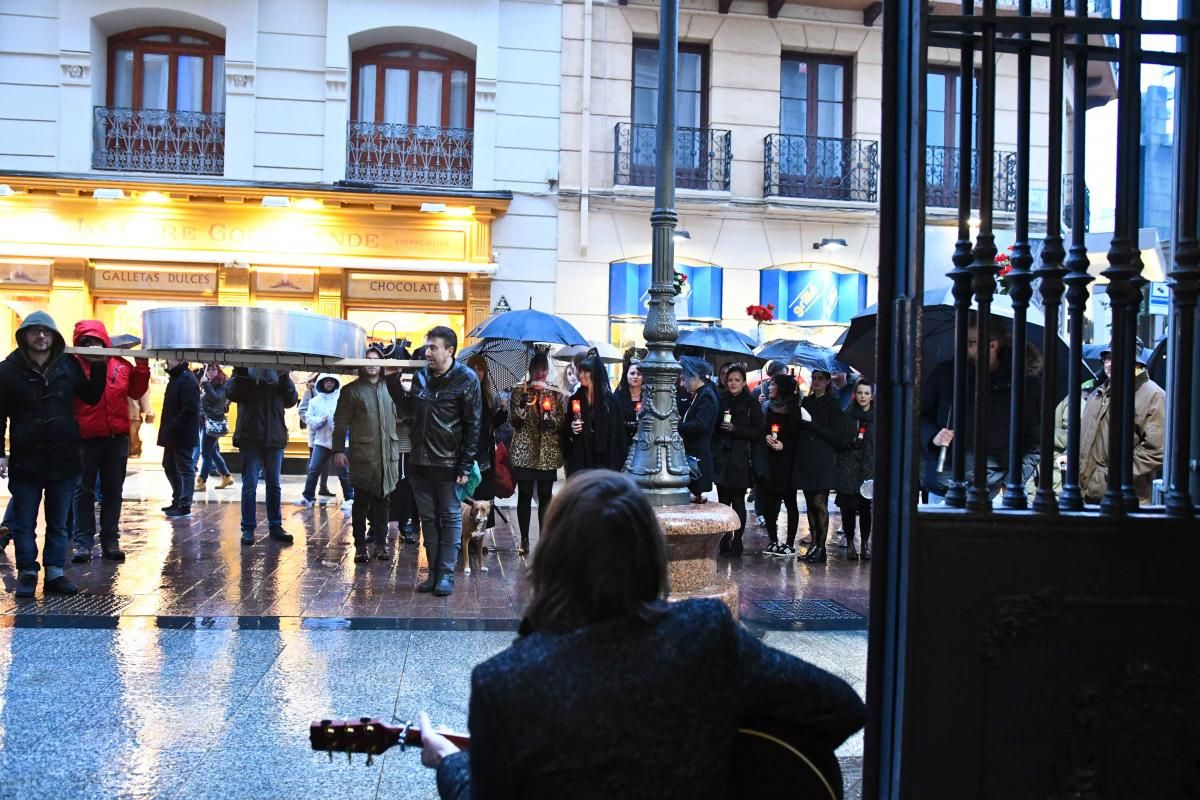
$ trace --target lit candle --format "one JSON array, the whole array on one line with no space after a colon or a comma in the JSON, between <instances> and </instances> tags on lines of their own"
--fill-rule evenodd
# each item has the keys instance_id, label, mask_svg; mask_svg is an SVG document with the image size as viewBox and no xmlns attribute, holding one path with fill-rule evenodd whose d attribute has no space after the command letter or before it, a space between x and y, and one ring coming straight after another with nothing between
<instances>
[{"instance_id":1,"label":"lit candle","mask_svg":"<svg viewBox=\"0 0 1200 800\"><path fill-rule=\"evenodd\" d=\"M770 425L770 434L774 439L777 435L780 429L780 425L776 423Z\"/></svg>"},{"instance_id":2,"label":"lit candle","mask_svg":"<svg viewBox=\"0 0 1200 800\"><path fill-rule=\"evenodd\" d=\"M579 399L575 399L571 401L572 413L578 418L581 414L581 404Z\"/></svg>"},{"instance_id":3,"label":"lit candle","mask_svg":"<svg viewBox=\"0 0 1200 800\"><path fill-rule=\"evenodd\" d=\"M541 403L542 407L542 410L547 413L551 412L553 405L551 398L548 396L544 396Z\"/></svg>"},{"instance_id":4,"label":"lit candle","mask_svg":"<svg viewBox=\"0 0 1200 800\"><path fill-rule=\"evenodd\" d=\"M635 415L640 415L642 404L640 400L635 401Z\"/></svg>"}]
</instances>

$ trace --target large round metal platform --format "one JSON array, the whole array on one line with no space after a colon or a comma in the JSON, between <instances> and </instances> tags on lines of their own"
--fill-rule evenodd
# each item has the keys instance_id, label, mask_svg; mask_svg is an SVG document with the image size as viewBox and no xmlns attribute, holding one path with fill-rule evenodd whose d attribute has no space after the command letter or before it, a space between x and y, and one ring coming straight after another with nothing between
<instances>
[{"instance_id":1,"label":"large round metal platform","mask_svg":"<svg viewBox=\"0 0 1200 800\"><path fill-rule=\"evenodd\" d=\"M150 351L167 350L221 351L225 353L270 354L275 357L293 355L340 359L363 357L366 344L366 332L355 323L309 312L281 309L233 306L198 306L149 309L143 313L143 348Z\"/></svg>"}]
</instances>

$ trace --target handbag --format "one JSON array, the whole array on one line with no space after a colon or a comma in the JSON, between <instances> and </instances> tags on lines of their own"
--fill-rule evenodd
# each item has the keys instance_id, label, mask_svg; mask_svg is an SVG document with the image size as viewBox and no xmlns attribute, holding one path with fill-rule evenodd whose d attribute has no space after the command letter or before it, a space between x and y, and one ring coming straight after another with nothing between
<instances>
[{"instance_id":1,"label":"handbag","mask_svg":"<svg viewBox=\"0 0 1200 800\"><path fill-rule=\"evenodd\" d=\"M508 446L501 440L496 440L495 459L493 474L493 485L496 497L502 499L511 497L515 492L515 481L512 471Z\"/></svg>"},{"instance_id":2,"label":"handbag","mask_svg":"<svg viewBox=\"0 0 1200 800\"><path fill-rule=\"evenodd\" d=\"M214 419L206 417L204 422L205 432L205 436L216 438L229 434L228 422L227 418Z\"/></svg>"}]
</instances>

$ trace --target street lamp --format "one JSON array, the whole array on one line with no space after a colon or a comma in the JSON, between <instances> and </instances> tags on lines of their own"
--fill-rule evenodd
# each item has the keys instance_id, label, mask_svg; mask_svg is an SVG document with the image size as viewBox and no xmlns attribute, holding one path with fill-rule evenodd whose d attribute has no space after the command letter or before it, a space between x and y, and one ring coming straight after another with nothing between
<instances>
[{"instance_id":1,"label":"street lamp","mask_svg":"<svg viewBox=\"0 0 1200 800\"><path fill-rule=\"evenodd\" d=\"M689 472L686 454L678 431L677 384L681 370L673 352L678 330L674 307L674 234L679 220L675 209L675 150L676 126L674 101L678 55L678 0L662 0L658 58L658 111L657 120L655 206L651 215L652 233L652 283L649 289L648 310L643 334L647 344L648 356L640 365L650 399L638 419L638 430L624 468L643 488L652 504L666 506L687 504Z\"/></svg>"}]
</instances>

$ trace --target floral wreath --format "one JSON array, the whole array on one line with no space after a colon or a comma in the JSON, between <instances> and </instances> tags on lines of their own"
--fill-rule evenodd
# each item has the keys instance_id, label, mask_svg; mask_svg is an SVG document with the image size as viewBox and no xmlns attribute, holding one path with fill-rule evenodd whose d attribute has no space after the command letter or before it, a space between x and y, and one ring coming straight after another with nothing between
<instances>
[{"instance_id":1,"label":"floral wreath","mask_svg":"<svg viewBox=\"0 0 1200 800\"><path fill-rule=\"evenodd\" d=\"M758 323L770 322L774 320L774 313L775 307L772 303L764 305L751 305L747 307L746 313Z\"/></svg>"}]
</instances>

